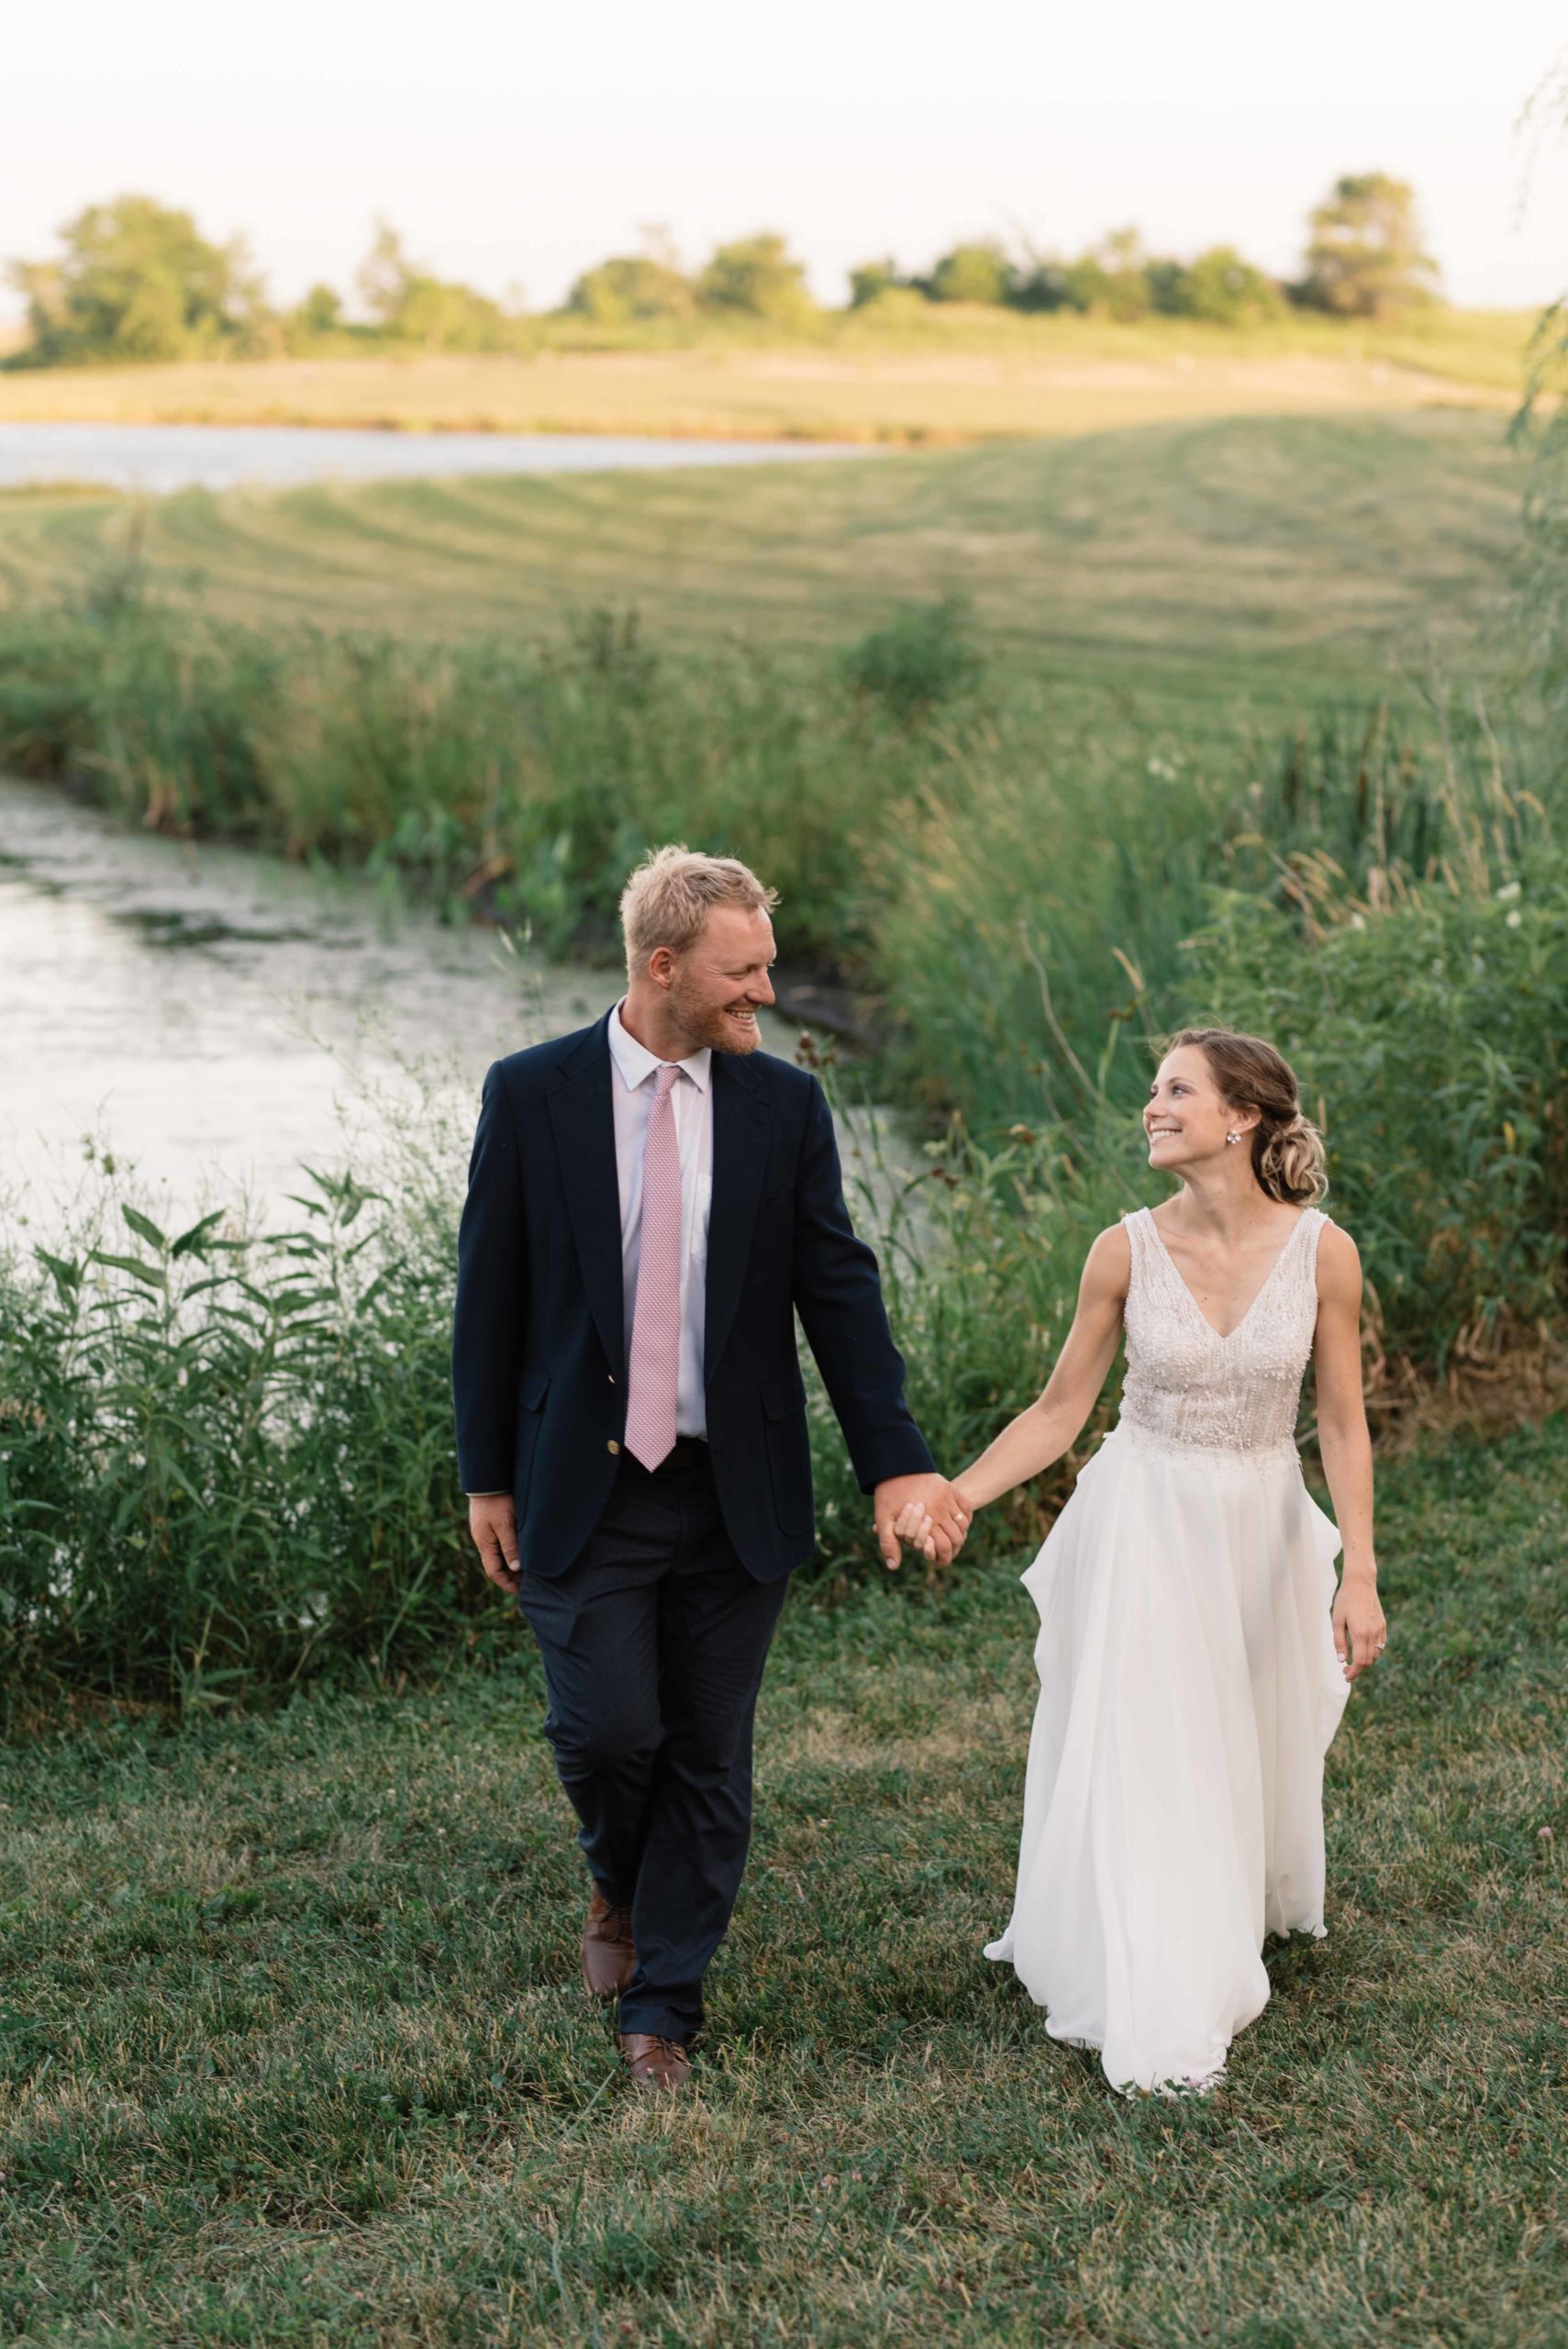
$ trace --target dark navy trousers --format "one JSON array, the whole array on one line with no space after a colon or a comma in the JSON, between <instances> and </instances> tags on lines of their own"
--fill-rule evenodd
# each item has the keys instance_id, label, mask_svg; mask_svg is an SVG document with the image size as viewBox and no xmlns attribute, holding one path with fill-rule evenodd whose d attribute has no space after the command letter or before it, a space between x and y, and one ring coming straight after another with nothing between
<instances>
[{"instance_id":1,"label":"dark navy trousers","mask_svg":"<svg viewBox=\"0 0 1568 2349\"><path fill-rule=\"evenodd\" d=\"M630 1905L639 1966L619 2007L618 2029L688 2041L702 2024L702 1977L728 1925L750 1844L753 1710L788 1578L761 1584L745 1571L724 1530L706 1444L685 1438L653 1473L624 1453L608 1503L584 1551L562 1576L524 1575L517 1599L540 1644L549 1699L545 1732L580 1823L579 1841L594 1880L611 1902Z\"/></svg>"}]
</instances>

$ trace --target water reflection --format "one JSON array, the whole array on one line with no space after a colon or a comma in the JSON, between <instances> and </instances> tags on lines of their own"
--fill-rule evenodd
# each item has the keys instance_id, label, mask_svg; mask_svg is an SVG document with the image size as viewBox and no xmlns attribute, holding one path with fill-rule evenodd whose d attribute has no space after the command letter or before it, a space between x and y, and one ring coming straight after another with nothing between
<instances>
[{"instance_id":1,"label":"water reflection","mask_svg":"<svg viewBox=\"0 0 1568 2349\"><path fill-rule=\"evenodd\" d=\"M363 885L317 876L238 850L188 846L134 832L44 789L0 780L0 1186L28 1183L34 1214L46 1214L81 1171L83 1137L102 1134L176 1215L245 1185L274 1220L300 1163L341 1150L340 1110L378 1088L391 1106L420 1099L425 1083L465 1121L490 1058L594 1018L617 993L616 974L519 960L491 931L455 931L384 904Z\"/></svg>"},{"instance_id":2,"label":"water reflection","mask_svg":"<svg viewBox=\"0 0 1568 2349\"><path fill-rule=\"evenodd\" d=\"M59 1228L77 1190L95 1184L94 1150L104 1144L166 1229L246 1192L260 1219L274 1227L295 1221L300 1163L340 1163L350 1134L420 1123L460 1191L481 1077L492 1058L595 1019L621 991L617 972L548 963L488 930L453 930L377 894L361 876L317 874L239 849L178 842L130 829L49 788L0 778L0 1226L22 1225L29 1240ZM862 1219L879 1225L911 1165L910 1146L887 1116L841 1110L839 1127L852 1204ZM763 1048L794 1058L799 1024L764 1014Z\"/></svg>"}]
</instances>

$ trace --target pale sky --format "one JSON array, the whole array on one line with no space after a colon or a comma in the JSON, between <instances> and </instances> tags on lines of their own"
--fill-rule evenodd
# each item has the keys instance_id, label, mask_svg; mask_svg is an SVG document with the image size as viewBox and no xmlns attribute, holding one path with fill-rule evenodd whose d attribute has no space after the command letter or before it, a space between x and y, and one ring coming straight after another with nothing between
<instances>
[{"instance_id":1,"label":"pale sky","mask_svg":"<svg viewBox=\"0 0 1568 2349\"><path fill-rule=\"evenodd\" d=\"M667 223L688 261L719 239L770 226L788 234L822 299L841 300L848 266L886 250L917 266L962 236L1023 231L1040 247L1073 250L1129 221L1158 250L1187 254L1224 239L1281 273L1297 266L1305 213L1341 172L1379 167L1414 182L1450 298L1471 305L1535 306L1568 286L1568 139L1549 138L1529 172L1520 111L1568 50L1568 1L1337 0L1283 9L1251 0L1119 0L1095 7L983 0L795 0L790 10L737 8L734 0L598 0L585 8L481 6L478 0L272 0L265 7L219 8L210 0L83 0L61 10L11 11L0 66L0 257L43 255L59 223L87 202L134 188L193 209L209 235L245 234L281 300L319 276L346 286L383 211L423 262L498 295L520 284L531 307L552 306L582 268L610 251L636 250L640 223Z\"/></svg>"}]
</instances>

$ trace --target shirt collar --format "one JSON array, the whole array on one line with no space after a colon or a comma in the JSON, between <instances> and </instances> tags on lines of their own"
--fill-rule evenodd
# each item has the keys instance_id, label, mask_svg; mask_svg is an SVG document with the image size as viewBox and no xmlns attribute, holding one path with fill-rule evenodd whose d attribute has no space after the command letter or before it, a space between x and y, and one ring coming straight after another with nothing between
<instances>
[{"instance_id":1,"label":"shirt collar","mask_svg":"<svg viewBox=\"0 0 1568 2349\"><path fill-rule=\"evenodd\" d=\"M610 1015L607 1035L611 1057L621 1078L628 1090L635 1090L663 1064L625 1028L621 1015L622 1006L618 1003ZM710 1079L711 1048L701 1048L697 1052L673 1064L706 1093Z\"/></svg>"}]
</instances>

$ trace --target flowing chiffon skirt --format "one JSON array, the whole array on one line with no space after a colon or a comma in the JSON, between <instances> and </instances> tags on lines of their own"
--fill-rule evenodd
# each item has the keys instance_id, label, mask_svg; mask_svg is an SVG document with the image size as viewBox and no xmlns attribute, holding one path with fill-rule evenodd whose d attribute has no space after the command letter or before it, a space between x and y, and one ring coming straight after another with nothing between
<instances>
[{"instance_id":1,"label":"flowing chiffon skirt","mask_svg":"<svg viewBox=\"0 0 1568 2349\"><path fill-rule=\"evenodd\" d=\"M1266 1933L1325 1932L1322 1765L1348 1697L1330 1622L1339 1532L1306 1490L1294 1448L1233 1453L1171 1444L1124 1422L1105 1440L1023 1579L1040 1614L1036 1656L1040 1689L1029 1749L1017 1892L1011 1922L984 1955L1011 1964L1058 2039L1100 2049L1106 2079L1124 2091L1205 2089L1222 2073L1231 2038L1262 2011L1270 1992L1261 1950Z\"/></svg>"}]
</instances>

